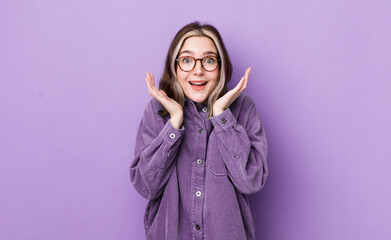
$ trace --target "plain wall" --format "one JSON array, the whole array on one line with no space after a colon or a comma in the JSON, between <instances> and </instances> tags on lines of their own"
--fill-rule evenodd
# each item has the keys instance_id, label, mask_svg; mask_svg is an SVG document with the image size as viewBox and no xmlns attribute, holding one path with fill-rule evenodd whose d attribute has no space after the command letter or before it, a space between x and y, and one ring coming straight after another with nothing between
<instances>
[{"instance_id":1,"label":"plain wall","mask_svg":"<svg viewBox=\"0 0 391 240\"><path fill-rule=\"evenodd\" d=\"M269 148L269 176L265 188L249 198L256 223L256 239L267 240L385 240L391 239L390 137L391 133L391 66L390 1L337 1L333 0L303 1L146 1L104 0L23 1L2 0L0 4L0 239L9 240L35 239L46 240L106 240L145 239L143 217L147 201L138 194L130 183L128 171L133 157L136 131L144 109L150 98L145 83L145 72L153 72L159 80L170 42L181 27L195 20L212 24L219 30L227 47L234 66L231 88L237 84L247 67L252 66L252 71L246 93L254 99L268 138Z\"/></svg>"}]
</instances>

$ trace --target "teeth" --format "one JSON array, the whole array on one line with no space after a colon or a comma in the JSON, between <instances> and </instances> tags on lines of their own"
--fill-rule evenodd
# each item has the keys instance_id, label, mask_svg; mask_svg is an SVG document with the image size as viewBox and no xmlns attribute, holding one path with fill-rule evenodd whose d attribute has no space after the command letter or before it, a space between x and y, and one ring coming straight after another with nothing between
<instances>
[{"instance_id":1,"label":"teeth","mask_svg":"<svg viewBox=\"0 0 391 240\"><path fill-rule=\"evenodd\" d=\"M190 82L190 84L195 85L204 85L208 82L198 83L194 82Z\"/></svg>"}]
</instances>

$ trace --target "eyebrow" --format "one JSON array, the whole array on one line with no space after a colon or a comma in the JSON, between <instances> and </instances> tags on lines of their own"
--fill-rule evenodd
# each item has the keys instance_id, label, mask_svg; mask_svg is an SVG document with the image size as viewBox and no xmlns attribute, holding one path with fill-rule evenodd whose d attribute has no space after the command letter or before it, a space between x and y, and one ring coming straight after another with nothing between
<instances>
[{"instance_id":1,"label":"eyebrow","mask_svg":"<svg viewBox=\"0 0 391 240\"><path fill-rule=\"evenodd\" d=\"M184 50L180 52L178 56L179 56L184 53L188 53L195 54L191 51L187 50ZM218 54L213 51L207 51L203 53L203 55L212 54L213 54L217 55Z\"/></svg>"}]
</instances>

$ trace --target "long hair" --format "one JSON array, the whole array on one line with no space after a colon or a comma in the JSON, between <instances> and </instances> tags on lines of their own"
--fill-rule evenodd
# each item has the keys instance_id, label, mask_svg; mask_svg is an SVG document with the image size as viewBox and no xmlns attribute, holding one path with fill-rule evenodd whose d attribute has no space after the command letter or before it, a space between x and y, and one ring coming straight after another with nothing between
<instances>
[{"instance_id":1,"label":"long hair","mask_svg":"<svg viewBox=\"0 0 391 240\"><path fill-rule=\"evenodd\" d=\"M227 87L232 75L232 64L222 39L217 29L211 25L207 24L201 25L197 20L181 28L176 35L170 45L166 59L164 71L159 84L159 89L162 89L167 95L169 97L176 101L183 107L185 102L185 95L177 80L176 67L178 54L184 42L187 38L197 36L197 37L204 36L210 38L214 43L217 49L220 60L219 76L219 80L217 85L208 98L208 118L212 117L212 108L217 99L222 96L227 92ZM168 111L164 108L158 112L160 116L164 116L168 114Z\"/></svg>"}]
</instances>

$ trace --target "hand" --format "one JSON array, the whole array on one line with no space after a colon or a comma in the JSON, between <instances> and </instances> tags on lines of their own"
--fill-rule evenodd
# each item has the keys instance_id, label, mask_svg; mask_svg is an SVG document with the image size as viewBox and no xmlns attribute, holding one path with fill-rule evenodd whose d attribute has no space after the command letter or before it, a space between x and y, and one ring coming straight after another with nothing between
<instances>
[{"instance_id":1,"label":"hand","mask_svg":"<svg viewBox=\"0 0 391 240\"><path fill-rule=\"evenodd\" d=\"M170 121L174 128L179 129L183 121L183 109L181 105L179 103L172 99L168 97L166 93L162 90L160 90L155 86L154 77L152 73L147 72L146 75L146 81L149 94L160 102L165 108L168 112L170 116Z\"/></svg>"},{"instance_id":2,"label":"hand","mask_svg":"<svg viewBox=\"0 0 391 240\"><path fill-rule=\"evenodd\" d=\"M226 110L231 104L240 94L247 86L250 73L251 69L251 67L250 67L246 70L245 74L237 85L236 87L229 91L215 102L213 106L213 116L216 116L220 114Z\"/></svg>"}]
</instances>

